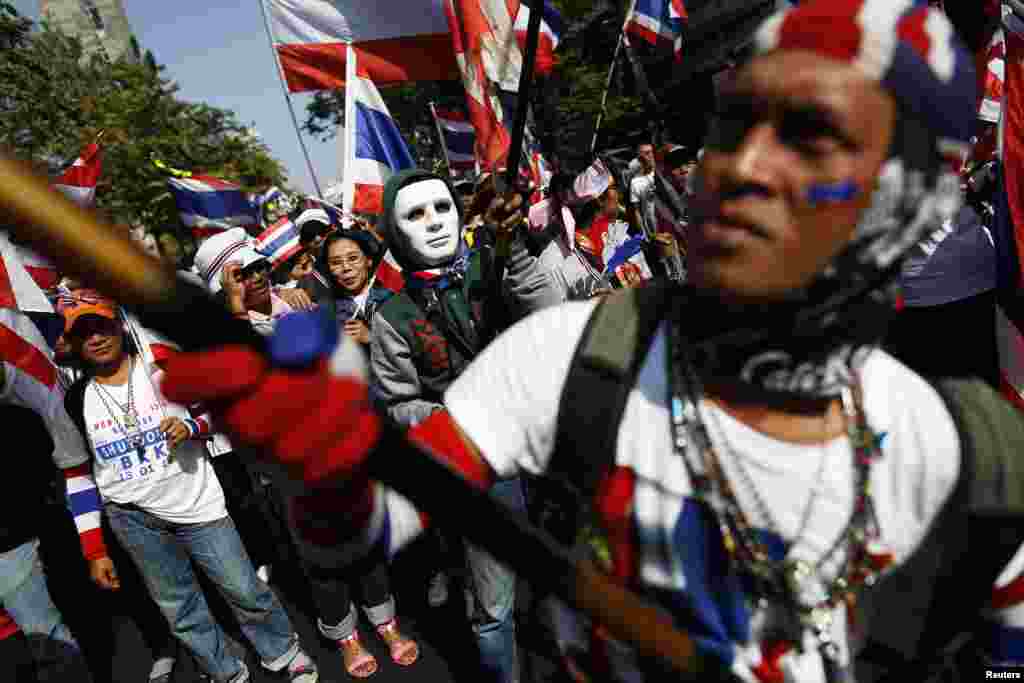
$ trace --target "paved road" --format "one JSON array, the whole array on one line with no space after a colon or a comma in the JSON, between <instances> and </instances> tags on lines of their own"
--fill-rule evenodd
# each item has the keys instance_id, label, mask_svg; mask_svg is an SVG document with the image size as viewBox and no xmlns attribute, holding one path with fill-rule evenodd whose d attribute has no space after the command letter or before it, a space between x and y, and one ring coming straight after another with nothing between
<instances>
[{"instance_id":1,"label":"paved road","mask_svg":"<svg viewBox=\"0 0 1024 683\"><path fill-rule=\"evenodd\" d=\"M57 604L85 650L97 683L142 683L146 681L153 658L140 608L152 604L139 584L132 590L131 566L125 557L118 563L124 586L120 594L102 593L89 582L72 521L58 508L44 521L43 550L51 591ZM412 681L482 683L475 647L463 615L465 605L454 581L448 605L437 609L428 608L425 601L424 557L414 548L392 565L392 580L403 628L418 640L421 650L420 659L408 669L391 662L386 647L365 622L360 626L364 641L378 659L380 669L371 679L377 683L408 683ZM355 680L344 671L341 656L329 641L319 636L315 624L316 611L297 576L278 571L270 583L288 610L306 648L320 666L321 680L329 683ZM21 637L0 642L0 683L31 683L33 678L17 667L27 662L27 647ZM525 626L520 629L521 640L531 652L523 651L528 664L524 680L542 683L551 677L551 661L539 654L545 646L530 642L536 630ZM206 591L215 612L239 643L245 642L226 607L213 590ZM195 667L190 657L183 656L175 670L174 683L195 682ZM262 670L251 649L247 658L256 683L282 680ZM159 632L161 625L158 614L153 614Z\"/></svg>"}]
</instances>

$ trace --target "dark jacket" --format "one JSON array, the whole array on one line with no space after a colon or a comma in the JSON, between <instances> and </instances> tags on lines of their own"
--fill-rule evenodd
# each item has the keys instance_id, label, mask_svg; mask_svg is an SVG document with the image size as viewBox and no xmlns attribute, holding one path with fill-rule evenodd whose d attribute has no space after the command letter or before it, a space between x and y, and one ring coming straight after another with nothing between
<instances>
[{"instance_id":1,"label":"dark jacket","mask_svg":"<svg viewBox=\"0 0 1024 683\"><path fill-rule=\"evenodd\" d=\"M48 500L54 497L54 486L58 479L58 471L52 459L54 443L42 418L29 408L3 403L0 407L0 428L10 439L7 448L11 461L6 471L7 483L4 494L0 499L0 552L6 552L38 536Z\"/></svg>"}]
</instances>

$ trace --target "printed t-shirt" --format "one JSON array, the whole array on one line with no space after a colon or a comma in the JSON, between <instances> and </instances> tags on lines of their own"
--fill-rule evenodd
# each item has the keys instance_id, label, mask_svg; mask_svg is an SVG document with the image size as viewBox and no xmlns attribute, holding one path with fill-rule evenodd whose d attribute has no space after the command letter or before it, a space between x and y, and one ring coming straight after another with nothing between
<instances>
[{"instance_id":1,"label":"printed t-shirt","mask_svg":"<svg viewBox=\"0 0 1024 683\"><path fill-rule=\"evenodd\" d=\"M128 382L120 386L90 382L84 394L84 417L95 462L94 473L97 485L104 500L122 504L134 504L161 518L174 523L189 524L213 521L227 516L223 491L201 441L188 439L170 451L165 437L158 427L165 417L187 418L189 414L184 407L167 402L157 390L163 373L157 372L150 377L143 363L137 362L131 377L134 404L140 421L137 429L125 431L123 407L128 404ZM141 446L136 447L136 441L141 438Z\"/></svg>"},{"instance_id":2,"label":"printed t-shirt","mask_svg":"<svg viewBox=\"0 0 1024 683\"><path fill-rule=\"evenodd\" d=\"M771 635L783 617L781 608L751 609L746 587L730 570L713 515L694 495L687 469L672 447L666 366L666 338L664 325L656 336L627 401L616 444L613 496L596 504L631 530L620 536L612 556L632 557L632 567L619 565L629 582L670 611L680 627L695 635L699 649L724 659L743 680L776 680L754 677L753 670L770 665L787 670L785 680L800 683L825 683L823 663L810 633L804 633L804 653L790 650L779 658ZM543 310L519 322L485 349L445 393L445 406L501 478L513 477L522 470L542 475L553 452L561 393L576 347L595 302L578 302ZM796 537L790 556L816 562L825 556L820 573L829 582L837 575L845 550L826 555L845 529L854 505L854 454L845 436L816 446L786 443L754 430L706 401L699 408L742 509L779 554ZM891 551L898 565L915 550L957 480L960 463L959 437L941 398L929 384L882 351L872 351L862 371L866 415L880 442L883 459L872 470L872 487L883 547ZM871 593L858 603L864 612L850 622L842 604L834 610L832 633L845 664L863 642ZM616 650L616 671L629 671L633 666L630 653ZM765 502L773 519L761 517L758 496ZM615 680L640 680L626 675L615 675Z\"/></svg>"}]
</instances>

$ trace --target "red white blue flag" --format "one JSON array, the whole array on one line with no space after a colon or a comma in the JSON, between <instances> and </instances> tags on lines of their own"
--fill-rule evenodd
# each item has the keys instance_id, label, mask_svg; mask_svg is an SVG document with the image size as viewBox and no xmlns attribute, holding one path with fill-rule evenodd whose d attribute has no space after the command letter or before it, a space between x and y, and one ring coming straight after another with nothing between
<instances>
[{"instance_id":1,"label":"red white blue flag","mask_svg":"<svg viewBox=\"0 0 1024 683\"><path fill-rule=\"evenodd\" d=\"M269 0L274 45L290 91L295 92L345 88L347 69L347 45L351 45L364 73L376 83L382 86L420 80L450 80L459 77L451 45L443 0Z\"/></svg>"},{"instance_id":2,"label":"red white blue flag","mask_svg":"<svg viewBox=\"0 0 1024 683\"><path fill-rule=\"evenodd\" d=\"M555 64L555 53L565 29L565 24L560 14L547 0L543 0L543 19L541 23L538 46L535 61L535 73L542 75L549 75L552 71ZM521 50L525 53L528 26L531 8L526 2L521 2L516 16L515 27L516 38ZM531 0L531 5L542 0Z\"/></svg>"},{"instance_id":3,"label":"red white blue flag","mask_svg":"<svg viewBox=\"0 0 1024 683\"><path fill-rule=\"evenodd\" d=\"M624 29L627 34L634 36L656 47L671 47L678 60L681 56L683 27L688 15L683 0L635 0L627 17Z\"/></svg>"},{"instance_id":4,"label":"red white blue flag","mask_svg":"<svg viewBox=\"0 0 1024 683\"><path fill-rule=\"evenodd\" d=\"M475 165L475 159L474 152L476 144L476 136L475 131L466 114L457 110L431 107L439 133L451 174L457 175L473 169Z\"/></svg>"},{"instance_id":5,"label":"red white blue flag","mask_svg":"<svg viewBox=\"0 0 1024 683\"><path fill-rule=\"evenodd\" d=\"M358 65L357 59L350 48L346 93L345 133L348 137L345 147L347 156L343 173L347 194L344 209L349 212L379 214L383 211L383 187L393 173L415 166L415 162L399 130L375 84Z\"/></svg>"},{"instance_id":6,"label":"red white blue flag","mask_svg":"<svg viewBox=\"0 0 1024 683\"><path fill-rule=\"evenodd\" d=\"M257 228L260 224L260 217L258 208L240 187L228 181L210 176L190 174L185 177L169 177L167 183L176 203L183 224L189 227L197 238L204 238L238 226L248 229Z\"/></svg>"}]
</instances>

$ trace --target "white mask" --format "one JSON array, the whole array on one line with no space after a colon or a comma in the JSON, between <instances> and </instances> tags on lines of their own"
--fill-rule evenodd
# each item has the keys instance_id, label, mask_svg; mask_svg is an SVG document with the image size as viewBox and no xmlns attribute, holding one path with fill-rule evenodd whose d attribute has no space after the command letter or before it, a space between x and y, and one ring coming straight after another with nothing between
<instances>
[{"instance_id":1,"label":"white mask","mask_svg":"<svg viewBox=\"0 0 1024 683\"><path fill-rule=\"evenodd\" d=\"M441 179L429 179L407 185L398 191L393 209L396 226L406 240L411 254L423 266L429 268L440 266L454 258L459 245L459 216L455 202L446 184Z\"/></svg>"}]
</instances>

